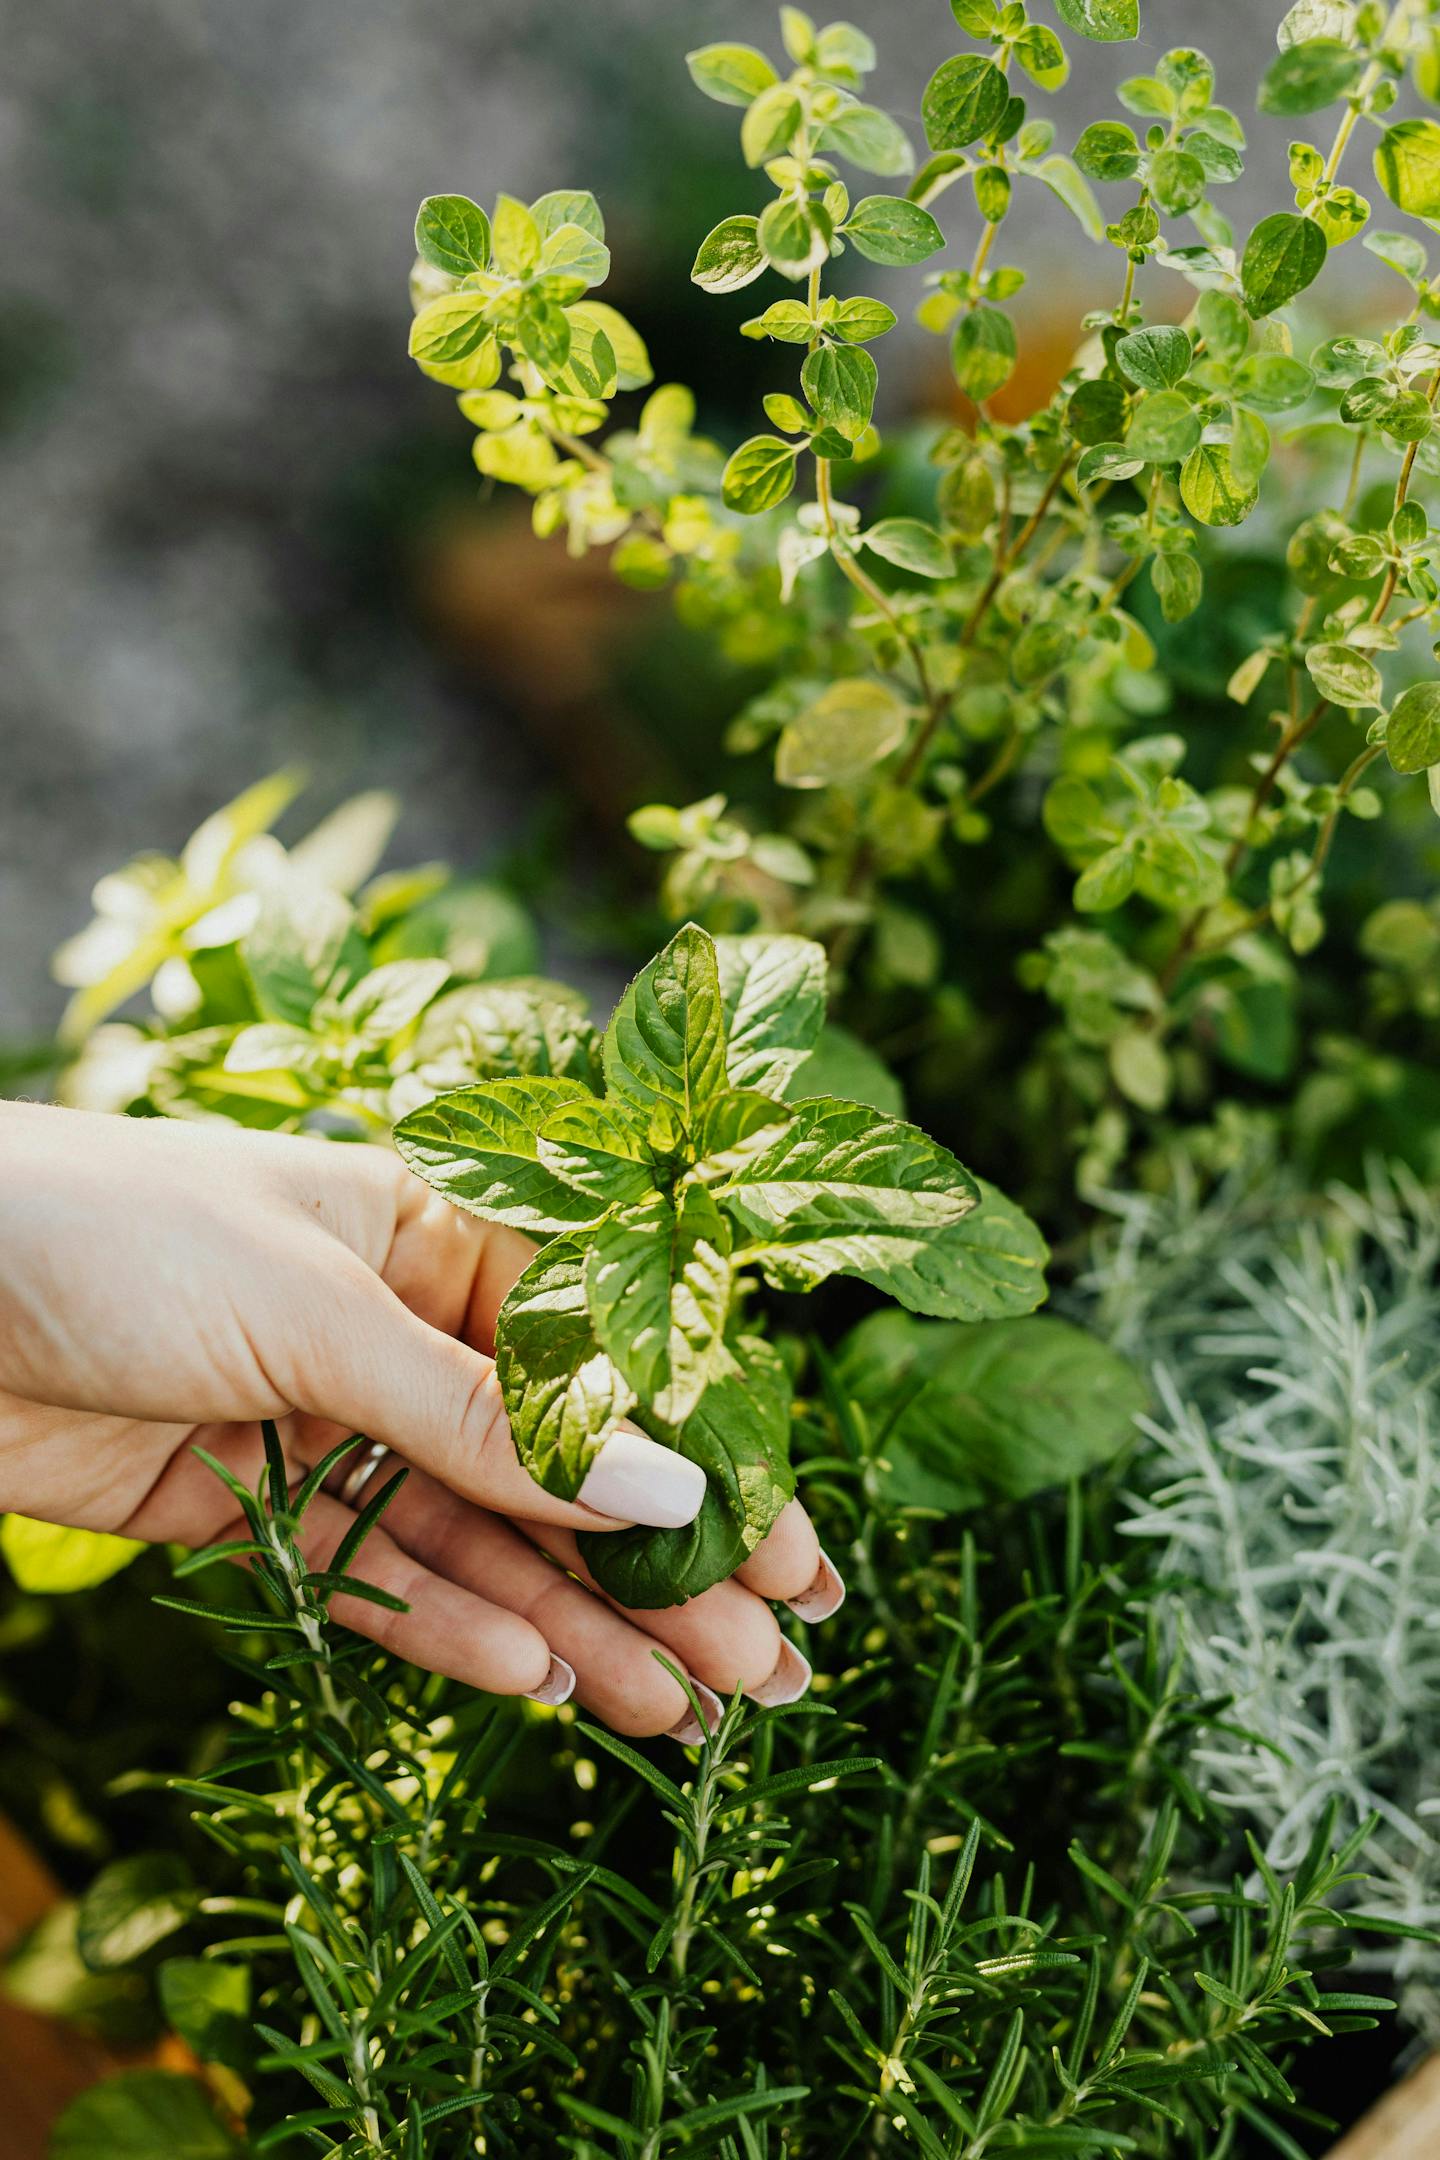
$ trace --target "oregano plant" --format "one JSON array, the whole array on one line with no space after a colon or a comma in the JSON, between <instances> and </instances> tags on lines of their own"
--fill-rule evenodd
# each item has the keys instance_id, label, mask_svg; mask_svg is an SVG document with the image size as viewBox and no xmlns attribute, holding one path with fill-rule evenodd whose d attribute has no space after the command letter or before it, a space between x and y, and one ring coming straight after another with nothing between
<instances>
[{"instance_id":1,"label":"oregano plant","mask_svg":"<svg viewBox=\"0 0 1440 2160\"><path fill-rule=\"evenodd\" d=\"M443 1094L399 1121L394 1140L405 1161L460 1207L546 1240L505 1300L497 1332L498 1373L520 1456L549 1492L574 1499L599 1446L630 1413L705 1470L709 1492L696 1521L685 1528L582 1537L587 1563L605 1588L630 1607L673 1605L731 1574L764 1536L795 1488L789 1461L791 1374L746 1307L757 1284L803 1292L840 1273L859 1277L917 1312L968 1320L1027 1313L1043 1295L1044 1242L1027 1218L915 1127L861 1102L805 1092L805 1065L820 1036L825 1008L825 953L801 937L720 936L686 925L624 992L602 1042L603 1092L574 1077L499 1078Z\"/></svg>"},{"instance_id":2,"label":"oregano plant","mask_svg":"<svg viewBox=\"0 0 1440 2160\"><path fill-rule=\"evenodd\" d=\"M1375 820L1423 776L1440 810L1440 686L1425 673L1440 602L1425 490L1440 465L1433 429L1440 365L1424 227L1440 210L1440 122L1423 109L1440 86L1432 0L1308 0L1276 12L1276 56L1259 81L1258 106L1298 126L1270 211L1237 231L1225 203L1247 155L1245 124L1203 52L1178 46L1116 82L1116 102L1060 147L1044 99L1067 79L1073 37L1123 49L1145 29L1140 0L953 0L963 47L917 90L925 151L864 90L876 48L865 30L781 9L781 53L723 41L688 54L697 89L740 114L737 208L697 242L693 280L718 297L755 285L761 304L741 330L791 357L757 431L728 454L694 434L694 398L676 383L653 389L633 426L605 430L609 400L650 377L643 344L584 288L602 273L601 216L588 195L546 195L489 246L485 213L453 196L421 209L414 351L422 367L460 390L481 471L532 493L537 531L612 549L617 574L640 586L673 584L684 620L774 674L734 717L728 742L743 759L767 756L789 824L779 831L719 796L636 812L635 837L667 855L666 902L715 928L799 932L827 945L839 1014L864 1024L869 990L921 998L970 968L949 901L1043 810L1043 828L1072 875L1070 919L1037 918L1020 979L1054 1007L1059 1028L1029 1031L1027 1093L1067 1125L1084 1185L1103 1183L1159 1120L1206 1114L1217 1068L1272 1084L1297 1030L1301 960L1326 936L1326 878L1343 828ZM1226 563L1226 533L1266 511L1276 431L1286 440L1285 579L1265 635L1229 667L1234 746L1218 775L1179 728L1155 730L1169 695L1153 671ZM1003 259L1007 219L1019 192L1045 196L1067 249L1094 247L1096 291L1072 365L1023 419L995 405L1018 364L1023 268ZM876 425L877 348L898 320L894 271L924 272L918 320L945 339L969 416L932 438L932 488L897 472ZM1330 257L1354 242L1401 282L1388 322L1317 338ZM479 252L463 266L443 235L462 222ZM959 264L942 219L968 230Z\"/></svg>"}]
</instances>

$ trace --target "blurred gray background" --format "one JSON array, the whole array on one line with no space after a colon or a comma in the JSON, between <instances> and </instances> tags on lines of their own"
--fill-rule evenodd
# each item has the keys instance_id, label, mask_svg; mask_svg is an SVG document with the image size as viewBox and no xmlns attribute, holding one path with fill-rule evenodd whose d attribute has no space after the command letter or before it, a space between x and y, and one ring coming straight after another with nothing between
<instances>
[{"instance_id":1,"label":"blurred gray background","mask_svg":"<svg viewBox=\"0 0 1440 2160\"><path fill-rule=\"evenodd\" d=\"M630 775L609 771L592 791L565 751L565 721L599 695L582 646L630 603L593 579L568 589L561 557L518 541L514 510L482 504L451 399L405 359L412 216L421 195L591 185L607 204L616 264L610 295L635 316L663 373L698 378L706 420L732 432L774 360L732 337L753 296L709 303L685 288L693 246L719 215L760 201L764 185L738 163L735 111L702 101L684 74L684 49L723 34L779 49L773 8L759 0L592 0L584 8L478 0L0 0L5 79L0 88L0 643L0 1044L48 1033L60 1006L47 955L86 915L94 877L144 847L173 851L207 810L274 765L300 760L317 774L295 829L355 787L394 786L407 804L393 856L485 865L535 831L559 831L578 857ZM1068 150L1084 121L1113 112L1107 86L1179 42L1207 47L1247 124L1283 5L1239 0L1145 0L1146 36L1137 48L1071 46L1076 73L1059 97L1032 96ZM920 136L918 98L932 67L963 43L942 0L862 0L851 12L883 47L873 92ZM1114 261L1090 249L1047 198L1042 231L1025 250L1031 298L1069 324L1086 270L1108 291ZM1229 195L1237 220L1280 199L1289 122L1253 126L1252 175ZM891 401L944 402L934 346L910 339L886 377ZM942 214L967 249L975 212L957 188Z\"/></svg>"}]
</instances>

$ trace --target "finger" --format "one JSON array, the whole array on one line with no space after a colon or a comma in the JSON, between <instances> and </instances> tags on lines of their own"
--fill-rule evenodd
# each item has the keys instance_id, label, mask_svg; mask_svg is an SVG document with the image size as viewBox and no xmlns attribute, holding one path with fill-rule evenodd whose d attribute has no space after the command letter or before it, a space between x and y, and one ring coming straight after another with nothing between
<instances>
[{"instance_id":1,"label":"finger","mask_svg":"<svg viewBox=\"0 0 1440 2160\"><path fill-rule=\"evenodd\" d=\"M736 1570L736 1579L759 1597L784 1601L798 1617L814 1625L832 1616L845 1600L845 1586L837 1568L820 1546L806 1510L794 1499L785 1507L758 1549Z\"/></svg>"},{"instance_id":2,"label":"finger","mask_svg":"<svg viewBox=\"0 0 1440 2160\"><path fill-rule=\"evenodd\" d=\"M329 1609L338 1622L403 1659L480 1690L554 1703L566 1700L576 1680L567 1660L556 1656L539 1624L430 1569L380 1528L369 1536L349 1572L406 1603L408 1611L394 1611L345 1594L334 1596ZM353 1512L323 1493L313 1501L304 1518L301 1548L310 1567L323 1571L355 1519ZM233 1534L245 1534L241 1522Z\"/></svg>"},{"instance_id":3,"label":"finger","mask_svg":"<svg viewBox=\"0 0 1440 2160\"><path fill-rule=\"evenodd\" d=\"M691 1744L703 1737L682 1687L655 1658L656 1642L549 1560L510 1525L464 1501L433 1479L415 1472L399 1492L385 1515L385 1531L404 1552L464 1591L480 1593L531 1623L576 1675L575 1700L618 1732L636 1738L666 1733ZM357 1502L392 1474L393 1461L377 1466ZM712 1723L718 1721L722 1706L712 1695L708 1705Z\"/></svg>"},{"instance_id":4,"label":"finger","mask_svg":"<svg viewBox=\"0 0 1440 2160\"><path fill-rule=\"evenodd\" d=\"M300 1411L376 1438L470 1499L497 1510L558 1524L607 1530L629 1522L677 1528L694 1519L705 1493L704 1472L628 1424L617 1426L596 1454L575 1503L549 1497L518 1460L491 1359L420 1318L355 1255L327 1237L310 1260L324 1271L313 1287L311 1321L289 1345L285 1367L272 1375Z\"/></svg>"},{"instance_id":5,"label":"finger","mask_svg":"<svg viewBox=\"0 0 1440 2160\"><path fill-rule=\"evenodd\" d=\"M807 1660L784 1638L767 1604L732 1578L718 1584L683 1605L644 1611L627 1609L601 1589L582 1558L574 1536L565 1530L519 1525L627 1621L665 1647L699 1680L727 1697L738 1687L754 1701L770 1706L797 1700L809 1686L812 1671Z\"/></svg>"}]
</instances>

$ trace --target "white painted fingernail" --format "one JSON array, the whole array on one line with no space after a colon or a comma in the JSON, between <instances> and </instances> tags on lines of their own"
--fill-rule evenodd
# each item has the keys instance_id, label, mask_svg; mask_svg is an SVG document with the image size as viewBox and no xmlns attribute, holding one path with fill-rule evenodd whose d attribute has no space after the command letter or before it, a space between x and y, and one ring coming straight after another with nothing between
<instances>
[{"instance_id":1,"label":"white painted fingernail","mask_svg":"<svg viewBox=\"0 0 1440 2160\"><path fill-rule=\"evenodd\" d=\"M812 1583L804 1592L785 1601L795 1615L808 1623L819 1623L832 1617L845 1602L846 1586L835 1565L821 1547L819 1555L819 1567Z\"/></svg>"},{"instance_id":2,"label":"white painted fingernail","mask_svg":"<svg viewBox=\"0 0 1440 2160\"><path fill-rule=\"evenodd\" d=\"M541 1687L529 1693L526 1699L545 1706L557 1706L565 1702L572 1694L576 1685L576 1673L570 1664L552 1653L549 1671Z\"/></svg>"},{"instance_id":3,"label":"white painted fingernail","mask_svg":"<svg viewBox=\"0 0 1440 2160\"><path fill-rule=\"evenodd\" d=\"M666 1735L685 1746L699 1745L716 1730L723 1716L724 1707L719 1697L712 1690L692 1680L691 1688L705 1715L705 1723L703 1727L688 1705L684 1716Z\"/></svg>"},{"instance_id":4,"label":"white painted fingernail","mask_svg":"<svg viewBox=\"0 0 1440 2160\"><path fill-rule=\"evenodd\" d=\"M633 1427L621 1425L602 1446L580 1488L579 1499L597 1511L628 1522L663 1528L679 1528L695 1520L706 1493L706 1477L698 1465L671 1449L660 1445Z\"/></svg>"},{"instance_id":5,"label":"white painted fingernail","mask_svg":"<svg viewBox=\"0 0 1440 2160\"><path fill-rule=\"evenodd\" d=\"M812 1676L812 1669L809 1663L788 1640L784 1640L779 1660L769 1678L763 1683L746 1691L752 1700L764 1707L777 1707L797 1701L808 1690Z\"/></svg>"}]
</instances>

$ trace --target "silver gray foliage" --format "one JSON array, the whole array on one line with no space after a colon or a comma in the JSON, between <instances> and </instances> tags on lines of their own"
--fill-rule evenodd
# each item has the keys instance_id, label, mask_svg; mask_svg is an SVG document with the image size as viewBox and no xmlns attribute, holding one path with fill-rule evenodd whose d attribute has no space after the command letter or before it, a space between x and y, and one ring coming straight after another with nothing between
<instances>
[{"instance_id":1,"label":"silver gray foliage","mask_svg":"<svg viewBox=\"0 0 1440 2160\"><path fill-rule=\"evenodd\" d=\"M1365 1908L1407 1926L1440 1929L1440 1208L1404 1171L1375 1169L1364 1192L1333 1190L1321 1203L1276 1189L1273 1179L1235 1179L1205 1205L1186 1187L1173 1199L1125 1198L1088 1286L1107 1333L1151 1369L1155 1392L1124 1530L1157 1546L1158 1570L1175 1579L1172 1616L1197 1692L1231 1697L1235 1736L1208 1735L1189 1766L1197 1781L1250 1828L1278 1871L1292 1866L1334 1792L1357 1821L1374 1810L1381 1824L1366 1852ZM1400 1937L1367 1960L1397 1983L1407 2018L1433 2039L1440 2034L1440 1951Z\"/></svg>"}]
</instances>

